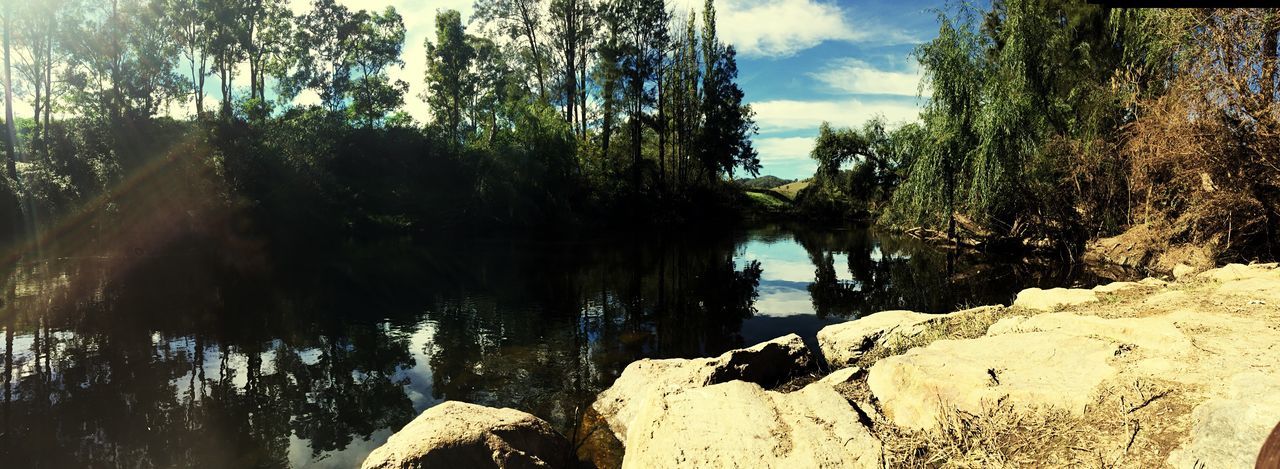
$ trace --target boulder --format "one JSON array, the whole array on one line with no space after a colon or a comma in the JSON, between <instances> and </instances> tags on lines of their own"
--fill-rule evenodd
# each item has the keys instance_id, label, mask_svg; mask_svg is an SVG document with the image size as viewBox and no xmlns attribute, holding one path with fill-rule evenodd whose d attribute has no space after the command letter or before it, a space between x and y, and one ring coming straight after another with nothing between
<instances>
[{"instance_id":1,"label":"boulder","mask_svg":"<svg viewBox=\"0 0 1280 469\"><path fill-rule=\"evenodd\" d=\"M627 444L623 468L729 467L843 468L880 467L881 444L860 421L860 417L851 405L826 383L813 383L798 391L786 394L764 390L758 385L741 381L733 381L671 394L660 404L652 401L640 411Z\"/></svg>"},{"instance_id":2,"label":"boulder","mask_svg":"<svg viewBox=\"0 0 1280 469\"><path fill-rule=\"evenodd\" d=\"M894 310L875 313L852 321L826 326L817 333L817 339L826 361L833 368L845 367L855 362L868 351L878 347L890 346L923 332L931 322L940 320L947 315L927 314L902 310Z\"/></svg>"},{"instance_id":3,"label":"boulder","mask_svg":"<svg viewBox=\"0 0 1280 469\"><path fill-rule=\"evenodd\" d=\"M453 401L447 401L428 409L389 438L387 442L372 452L361 465L362 469L419 468L537 468L564 467L573 462L572 445L548 423L530 414L509 408L500 409Z\"/></svg>"},{"instance_id":4,"label":"boulder","mask_svg":"<svg viewBox=\"0 0 1280 469\"><path fill-rule=\"evenodd\" d=\"M660 405L667 395L685 390L733 380L741 380L772 386L794 376L810 371L815 365L810 352L798 335L791 334L747 348L729 351L716 358L682 359L642 359L628 365L612 386L599 395L592 408L602 416L619 441L625 444L629 427L640 409L650 405Z\"/></svg>"},{"instance_id":5,"label":"boulder","mask_svg":"<svg viewBox=\"0 0 1280 469\"><path fill-rule=\"evenodd\" d=\"M1099 301L1096 292L1088 289L1078 289L1056 288L1045 290L1038 288L1030 288L1022 291L1018 294L1012 306L1038 310L1052 311L1063 307Z\"/></svg>"},{"instance_id":6,"label":"boulder","mask_svg":"<svg viewBox=\"0 0 1280 469\"><path fill-rule=\"evenodd\" d=\"M1192 423L1189 441L1169 454L1168 462L1171 467L1252 467L1270 431L1280 419L1280 375L1257 372L1243 372L1232 377L1227 392L1223 395L1206 400L1192 410Z\"/></svg>"},{"instance_id":7,"label":"boulder","mask_svg":"<svg viewBox=\"0 0 1280 469\"><path fill-rule=\"evenodd\" d=\"M978 414L1003 398L1019 409L1056 408L1082 414L1098 387L1116 372L1108 363L1118 348L1107 341L1057 332L1047 332L1011 333L964 340L940 340L924 347L912 349L904 354L879 360L870 370L867 381L886 418L899 426L918 429L937 428L941 409L956 409Z\"/></svg>"}]
</instances>

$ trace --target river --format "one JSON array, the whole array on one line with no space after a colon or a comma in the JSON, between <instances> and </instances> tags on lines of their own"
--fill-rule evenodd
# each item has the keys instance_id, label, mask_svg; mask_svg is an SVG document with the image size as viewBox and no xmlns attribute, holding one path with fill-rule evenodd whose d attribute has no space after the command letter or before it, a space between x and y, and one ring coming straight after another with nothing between
<instances>
[{"instance_id":1,"label":"river","mask_svg":"<svg viewBox=\"0 0 1280 469\"><path fill-rule=\"evenodd\" d=\"M4 385L0 456L6 467L351 467L421 411L447 399L528 410L567 431L583 409L632 361L642 357L705 357L795 331L811 343L820 327L882 310L899 309L934 312L1009 301L1022 287L1092 285L1100 280L1080 267L949 254L921 242L861 228L815 230L771 225L719 231L594 235L556 241L498 237L422 244L403 240L350 242L347 247L303 256L236 255L181 246L156 252L110 253L25 259L3 277Z\"/></svg>"}]
</instances>

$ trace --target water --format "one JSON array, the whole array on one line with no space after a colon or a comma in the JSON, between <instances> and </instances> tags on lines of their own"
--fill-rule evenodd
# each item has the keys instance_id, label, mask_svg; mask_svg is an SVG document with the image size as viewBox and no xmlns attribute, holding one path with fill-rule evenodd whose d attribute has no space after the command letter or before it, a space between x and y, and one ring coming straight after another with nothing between
<instances>
[{"instance_id":1,"label":"water","mask_svg":"<svg viewBox=\"0 0 1280 469\"><path fill-rule=\"evenodd\" d=\"M1096 284L1097 278L1081 269L948 254L915 241L860 229L814 230L769 226L727 232L603 235L556 242L506 238L420 245L401 240L351 243L345 248L303 255L281 249L267 256L263 246L209 248L199 243L141 251L23 262L3 279L4 395L0 459L6 467L351 467L419 412L446 399L522 409L548 420L568 433L593 397L637 357L704 357L795 331L811 342L820 327L889 308L941 313L965 306L1008 302L1021 288Z\"/></svg>"}]
</instances>

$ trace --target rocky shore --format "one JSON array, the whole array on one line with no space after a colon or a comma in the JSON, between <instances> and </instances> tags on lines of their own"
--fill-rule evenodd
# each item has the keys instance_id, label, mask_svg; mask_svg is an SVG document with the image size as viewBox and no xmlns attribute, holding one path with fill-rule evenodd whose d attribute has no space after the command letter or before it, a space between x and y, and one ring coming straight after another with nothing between
<instances>
[{"instance_id":1,"label":"rocky shore","mask_svg":"<svg viewBox=\"0 0 1280 469\"><path fill-rule=\"evenodd\" d=\"M817 336L821 351L809 350L798 336L790 335L713 358L641 360L631 364L593 404L593 424L572 439L580 443L603 437L626 449L620 459L597 444L575 445L537 418L519 411L449 403L429 409L366 459L364 467L627 467L884 467L921 466L1252 467L1267 435L1280 420L1280 269L1270 265L1232 265L1182 277L1177 281L1118 282L1089 289L1025 289L1010 306L989 306L940 315L891 310L822 329Z\"/></svg>"}]
</instances>

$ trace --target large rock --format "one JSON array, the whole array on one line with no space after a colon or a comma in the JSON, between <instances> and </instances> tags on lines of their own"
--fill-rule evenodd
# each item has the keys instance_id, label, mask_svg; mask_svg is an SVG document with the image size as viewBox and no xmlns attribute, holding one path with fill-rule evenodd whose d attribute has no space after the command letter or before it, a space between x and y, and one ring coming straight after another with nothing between
<instances>
[{"instance_id":1,"label":"large rock","mask_svg":"<svg viewBox=\"0 0 1280 469\"><path fill-rule=\"evenodd\" d=\"M1029 317L1015 316L1001 319L988 328L987 335L992 336L1004 334L1036 332L1058 332L1083 337L1103 338L1126 346L1126 350L1134 350L1149 355L1185 354L1193 350L1191 341L1175 324L1174 320L1167 316L1135 318L1103 318L1096 316L1065 313L1045 313Z\"/></svg>"},{"instance_id":2,"label":"large rock","mask_svg":"<svg viewBox=\"0 0 1280 469\"><path fill-rule=\"evenodd\" d=\"M811 353L798 335L791 334L744 349L734 350L715 358L685 359L639 360L628 365L612 386L600 394L593 405L594 410L603 417L619 441L626 443L628 430L640 409L652 405L660 405L667 395L681 391L734 380L741 380L771 386L813 369L814 363Z\"/></svg>"},{"instance_id":3,"label":"large rock","mask_svg":"<svg viewBox=\"0 0 1280 469\"><path fill-rule=\"evenodd\" d=\"M833 369L847 366L855 362L868 351L878 347L891 346L922 332L933 322L940 320L947 315L927 314L902 310L894 310L875 313L852 321L826 326L817 333L817 339L826 361Z\"/></svg>"},{"instance_id":4,"label":"large rock","mask_svg":"<svg viewBox=\"0 0 1280 469\"><path fill-rule=\"evenodd\" d=\"M1013 303L1013 306L1039 310L1052 311L1067 306L1096 302L1098 298L1095 290L1083 289L1054 288L1046 290L1038 288L1029 288L1020 292Z\"/></svg>"},{"instance_id":5,"label":"large rock","mask_svg":"<svg viewBox=\"0 0 1280 469\"><path fill-rule=\"evenodd\" d=\"M1280 375L1255 372L1243 372L1232 377L1227 395L1209 399L1196 407L1192 412L1193 423L1188 442L1170 454L1168 461L1171 467L1252 467L1271 429L1280 421Z\"/></svg>"},{"instance_id":6,"label":"large rock","mask_svg":"<svg viewBox=\"0 0 1280 469\"><path fill-rule=\"evenodd\" d=\"M925 347L912 349L905 354L882 359L871 368L867 381L885 416L898 426L919 429L937 428L940 409L958 409L975 414L989 408L1002 398L1019 408L1056 408L1082 414L1098 387L1116 372L1108 363L1118 348L1107 341L1057 332L1006 333L965 340L939 340Z\"/></svg>"},{"instance_id":7,"label":"large rock","mask_svg":"<svg viewBox=\"0 0 1280 469\"><path fill-rule=\"evenodd\" d=\"M453 401L449 401L429 408L398 432L392 435L385 444L373 451L362 464L362 469L419 468L538 468L567 467L574 462L570 443L546 422L530 414L507 408L499 409Z\"/></svg>"},{"instance_id":8,"label":"large rock","mask_svg":"<svg viewBox=\"0 0 1280 469\"><path fill-rule=\"evenodd\" d=\"M813 383L801 390L786 394L763 390L760 386L739 380L671 394L663 403L652 402L640 411L627 444L623 468L727 467L842 468L880 467L881 443L860 422L860 417L851 405L826 383Z\"/></svg>"}]
</instances>

